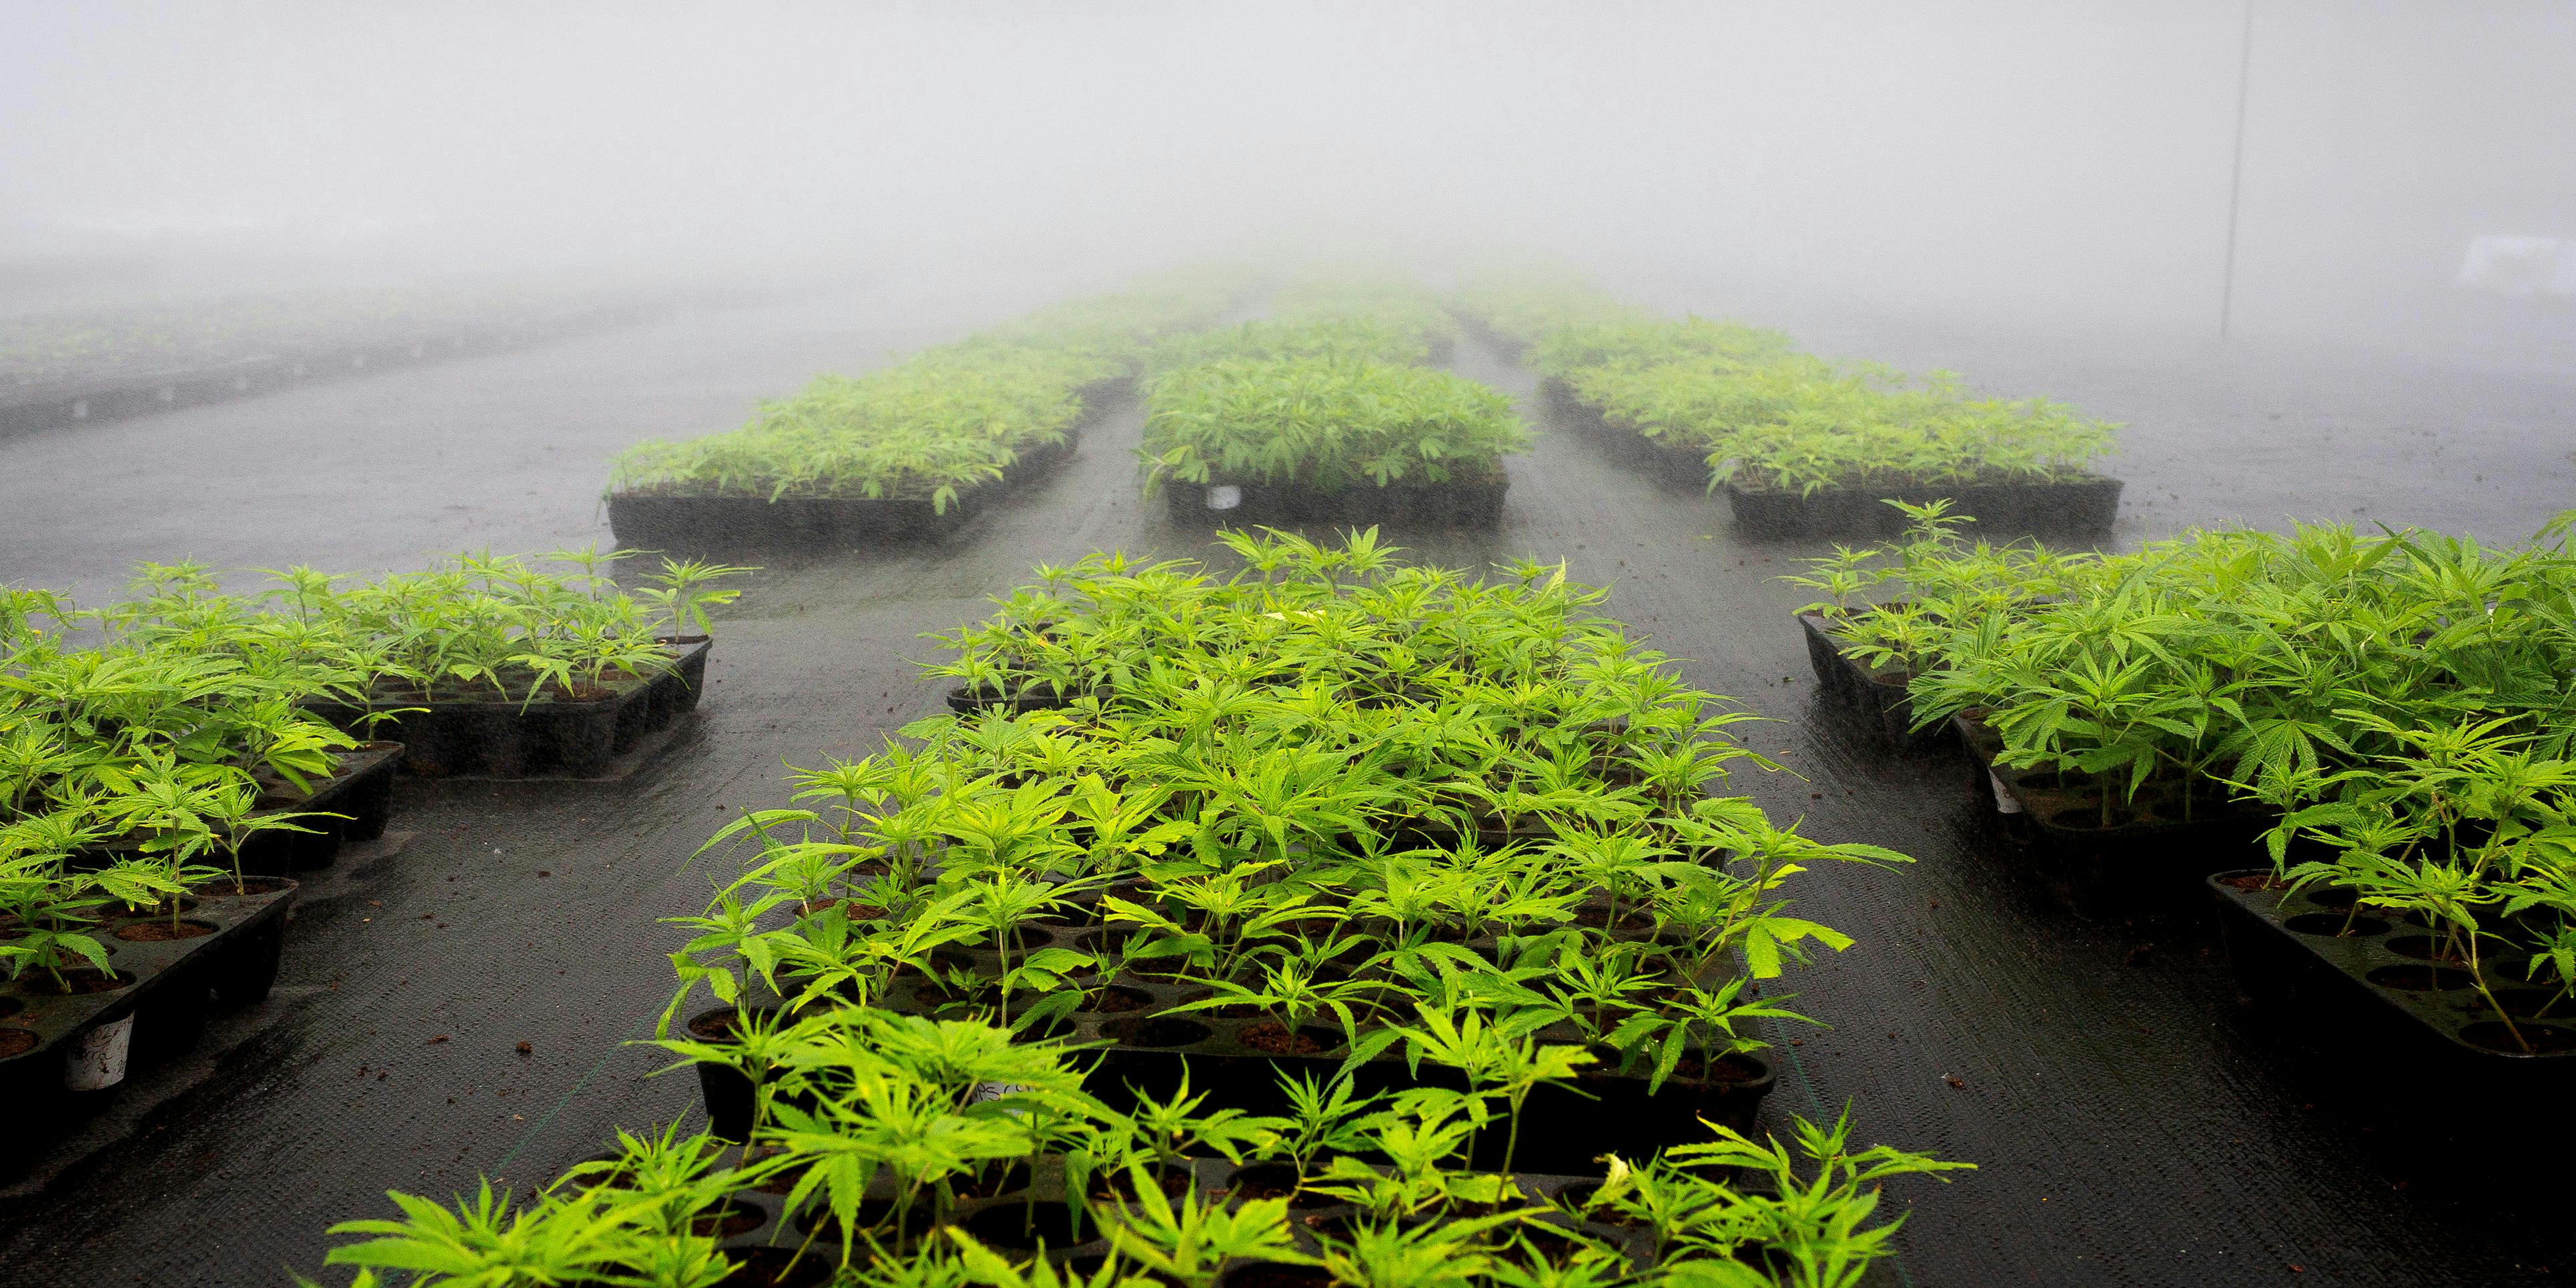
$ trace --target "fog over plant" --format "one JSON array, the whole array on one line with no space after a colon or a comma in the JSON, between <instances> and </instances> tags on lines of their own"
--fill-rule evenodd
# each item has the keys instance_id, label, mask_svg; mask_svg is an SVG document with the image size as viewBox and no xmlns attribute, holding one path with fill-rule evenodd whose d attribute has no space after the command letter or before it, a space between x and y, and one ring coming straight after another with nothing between
<instances>
[{"instance_id":1,"label":"fog over plant","mask_svg":"<svg viewBox=\"0 0 2576 1288\"><path fill-rule=\"evenodd\" d=\"M2478 238L2576 237L2576 5L2254 0L2155 3L1537 4L1480 3L668 5L24 4L0 20L0 283L12 312L63 302L64 264L153 264L159 274L245 280L569 268L682 274L948 272L960 280L1083 280L1206 254L1360 248L1439 266L1484 252L1540 250L1595 267L1643 289L1966 319L2009 317L2215 336L2224 282L2242 78L2244 125L2233 322L2239 334L2417 346L2567 327L2576 250L2493 242L2484 290L2461 284Z\"/></svg>"},{"instance_id":2,"label":"fog over plant","mask_svg":"<svg viewBox=\"0 0 2576 1288\"><path fill-rule=\"evenodd\" d=\"M2493 1288L2568 1270L2576 1068L2576 0L0 0L0 1283L228 1288L1678 1288L2297 1284Z\"/></svg>"}]
</instances>

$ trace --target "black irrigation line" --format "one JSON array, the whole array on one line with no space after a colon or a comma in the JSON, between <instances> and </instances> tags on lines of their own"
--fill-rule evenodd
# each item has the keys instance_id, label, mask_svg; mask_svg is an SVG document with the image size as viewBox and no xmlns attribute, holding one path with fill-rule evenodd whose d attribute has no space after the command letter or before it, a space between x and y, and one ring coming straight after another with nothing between
<instances>
[{"instance_id":1,"label":"black irrigation line","mask_svg":"<svg viewBox=\"0 0 2576 1288\"><path fill-rule=\"evenodd\" d=\"M1823 715L1788 608L1804 596L1769 579L1815 549L1736 542L1717 503L1630 475L1579 438L1548 434L1513 467L1514 488L1498 533L1390 534L1416 558L1472 568L1510 555L1568 559L1572 576L1615 586L1608 612L1681 659L1689 679L1775 717L1745 739L1801 773L1744 784L1766 807L1826 839L1874 841L1917 856L1909 869L1816 873L1798 908L1859 940L1789 981L1800 1007L1833 1027L1791 1026L1776 1054L1799 1090L1776 1092L1763 1126L1853 1107L1856 1136L1980 1163L1945 1186L1915 1177L1890 1189L1907 1281L1926 1284L2554 1283L2523 1266L2566 1259L2543 1207L2445 1190L2438 1176L2371 1143L2388 1133L2340 1106L2246 1013L2205 927L2080 923L2001 868L1972 824L1961 765L1943 755L1887 756L1852 740ZM935 652L919 635L976 615L1038 562L1066 563L1095 548L1209 554L1201 537L1169 529L1135 496L1133 407L1103 422L1068 468L949 548L773 569L719 635L700 724L631 782L408 788L394 826L415 834L409 849L308 902L290 941L287 985L266 1028L219 1060L210 1079L147 1117L135 1138L74 1168L42 1196L0 1206L0 1284L129 1281L277 1285L282 1265L316 1272L333 1220L386 1213L385 1187L445 1196L498 1169L520 1190L605 1147L617 1126L648 1129L696 1111L695 1083L660 1050L626 1045L627 1017L658 1012L669 991L670 915L696 910L707 876L680 861L740 806L775 802L783 763L867 752L881 734L945 707L907 662ZM592 399L582 430L599 443L661 423L714 377L754 384L774 337L746 324L710 359L702 332L652 327L601 345L403 373L272 402L287 430L320 442L396 398L426 422L456 407ZM595 463L529 459L522 444L560 425L532 417L449 435L436 459L408 458L407 492L485 497L508 532L557 533L598 484ZM351 498L287 531L305 562L354 567L386 549L455 546L434 522ZM2243 468L2180 431L2142 430L2121 472L2139 495L2194 495ZM156 530L237 534L243 501L284 506L219 478L162 506ZM2395 477L2403 459L2369 439L2310 481L2321 516ZM100 429L134 460L243 413L210 408ZM2561 464L2523 470L2508 505L2547 514ZM1457 368L1525 396L1534 380L1469 345ZM2489 454L2532 438L2501 410L2476 427ZM533 495L509 510L488 484L497 471ZM24 440L0 446L0 479L35 456ZM230 478L253 483L271 468L253 457ZM96 510L118 513L113 475ZM100 535L63 526L47 544Z\"/></svg>"}]
</instances>

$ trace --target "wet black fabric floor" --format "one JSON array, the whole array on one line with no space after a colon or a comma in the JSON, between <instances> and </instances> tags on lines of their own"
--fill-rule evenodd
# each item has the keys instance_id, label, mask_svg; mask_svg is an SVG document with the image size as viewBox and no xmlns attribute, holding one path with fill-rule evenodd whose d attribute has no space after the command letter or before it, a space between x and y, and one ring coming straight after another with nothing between
<instances>
[{"instance_id":1,"label":"wet black fabric floor","mask_svg":"<svg viewBox=\"0 0 2576 1288\"><path fill-rule=\"evenodd\" d=\"M1531 555L1616 587L1608 610L1681 659L1688 677L1774 718L1746 739L1796 770L1742 785L1817 836L1888 844L1918 857L1906 870L1816 873L1800 907L1859 941L1800 976L1798 1005L1833 1027L1795 1033L1766 1121L1852 1109L1862 1137L1979 1162L1951 1184L1901 1184L1903 1280L1917 1284L2549 1283L2535 1265L2569 1260L2546 1222L2517 1226L2514 1203L2450 1196L2335 1109L2247 1011L2205 926L2082 923L2007 870L1976 827L1962 769L1946 756L1892 757L1851 738L1819 708L1780 574L1808 549L1735 542L1718 504L1643 482L1573 436L1549 435L1521 461L1499 532L1397 535L1418 557L1461 565ZM657 922L697 907L714 873L682 862L732 812L777 801L782 764L865 753L897 726L942 708L910 662L935 650L917 636L975 614L1031 567L1106 547L1196 554L1203 538L1171 529L1134 492L1135 408L1095 425L1073 465L949 546L768 570L718 636L705 708L663 758L624 783L405 785L395 826L414 835L402 853L322 881L292 930L285 987L200 1084L144 1117L135 1138L72 1167L43 1192L0 1198L0 1283L277 1284L318 1269L331 1221L388 1212L387 1187L446 1196L488 1172L524 1189L600 1148L616 1125L645 1127L694 1110L694 1083L635 1039L666 1000L676 931ZM592 505L606 454L637 436L732 420L749 396L792 388L809 369L967 326L965 317L910 308L910 324L871 329L812 306L700 317L525 353L0 445L0 576L104 594L132 559L193 554L228 565L401 566L464 543L525 550L606 537ZM2297 373L2252 372L2253 393L2214 392L2180 364L2160 382L2072 359L2036 383L2135 425L2125 473L2138 495L2173 498L2123 521L2124 542L2234 512L2217 485L2246 477L2226 422L2279 409L2298 433ZM2460 437L2506 465L2507 488L2471 515L2483 536L2517 538L2569 503L2566 435L2530 432L2563 385L2525 378ZM2391 377L2372 415L2335 423L2337 467L2313 485L2271 484L2319 516L2406 503L2380 482L2418 468L2407 382ZM1531 377L1471 348L1459 368L1526 396ZM2427 521L2457 520L2467 497L2428 487ZM264 456L218 451L227 435L274 449ZM2371 401L2338 385L2338 408Z\"/></svg>"}]
</instances>

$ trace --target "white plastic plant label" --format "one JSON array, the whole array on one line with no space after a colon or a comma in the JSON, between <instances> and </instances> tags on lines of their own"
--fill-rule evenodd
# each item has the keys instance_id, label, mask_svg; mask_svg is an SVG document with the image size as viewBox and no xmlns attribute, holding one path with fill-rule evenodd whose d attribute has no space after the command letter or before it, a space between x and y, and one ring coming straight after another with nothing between
<instances>
[{"instance_id":1,"label":"white plastic plant label","mask_svg":"<svg viewBox=\"0 0 2576 1288\"><path fill-rule=\"evenodd\" d=\"M1240 485L1211 485L1206 488L1205 503L1207 509L1217 511L1230 510L1239 506L1243 500Z\"/></svg>"},{"instance_id":2,"label":"white plastic plant label","mask_svg":"<svg viewBox=\"0 0 2576 1288\"><path fill-rule=\"evenodd\" d=\"M1989 773L1990 783L1999 812L2006 814L2016 814L2022 812L2022 806L2008 791L2000 776L1991 771Z\"/></svg>"},{"instance_id":3,"label":"white plastic plant label","mask_svg":"<svg viewBox=\"0 0 2576 1288\"><path fill-rule=\"evenodd\" d=\"M79 1091L103 1090L121 1083L126 1076L135 1016L130 1014L120 1020L91 1029L70 1046L64 1057L63 1084L68 1090Z\"/></svg>"}]
</instances>

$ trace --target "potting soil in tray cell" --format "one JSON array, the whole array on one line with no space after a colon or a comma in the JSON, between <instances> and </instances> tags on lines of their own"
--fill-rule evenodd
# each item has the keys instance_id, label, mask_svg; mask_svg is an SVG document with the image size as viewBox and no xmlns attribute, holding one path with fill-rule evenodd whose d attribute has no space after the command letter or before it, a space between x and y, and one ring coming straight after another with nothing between
<instances>
[{"instance_id":1,"label":"potting soil in tray cell","mask_svg":"<svg viewBox=\"0 0 2576 1288\"><path fill-rule=\"evenodd\" d=\"M201 884L172 911L114 916L82 929L108 948L110 972L83 964L56 974L31 966L0 987L0 1101L18 1112L22 1122L42 1123L29 1113L69 1089L101 1090L122 1080L127 1062L175 1053L194 1043L210 1002L241 1006L265 1000L278 973L287 914L297 887L290 879L252 878L239 885L228 878Z\"/></svg>"},{"instance_id":2,"label":"potting soil in tray cell","mask_svg":"<svg viewBox=\"0 0 2576 1288\"><path fill-rule=\"evenodd\" d=\"M1492 527L1499 524L1509 481L1499 470L1490 479L1458 479L1445 483L1400 481L1381 486L1355 485L1333 490L1318 490L1295 484L1226 483L1192 484L1167 481L1161 488L1171 522L1187 526L1322 523L1385 525L1394 528Z\"/></svg>"},{"instance_id":3,"label":"potting soil in tray cell","mask_svg":"<svg viewBox=\"0 0 2576 1288\"><path fill-rule=\"evenodd\" d=\"M2002 810L2006 831L2022 844L2042 876L2065 886L2079 909L2089 914L2116 915L2133 911L2165 911L2197 904L2201 880L2210 872L2240 865L2260 853L2257 842L2277 817L2228 798L2222 785L2197 784L2187 817L2178 792L2154 783L2130 800L2114 795L2105 826L2102 794L2086 782L2070 782L2057 772L2008 768L1995 763L2002 741L1971 714L1961 713L1951 723L1974 763L1970 789L1983 810Z\"/></svg>"},{"instance_id":4,"label":"potting soil in tray cell","mask_svg":"<svg viewBox=\"0 0 2576 1288\"><path fill-rule=\"evenodd\" d=\"M1901 534L1907 521L1902 512L1884 501L1892 498L1917 506L1944 499L1954 502L1952 512L1975 517L1977 534L2095 534L2108 532L2116 519L2122 481L2097 476L2070 480L1988 484L1913 484L1863 489L1831 488L1809 493L1745 484L1731 478L1722 484L1738 531L1755 538L1828 537L1845 538L1892 537Z\"/></svg>"},{"instance_id":5,"label":"potting soil in tray cell","mask_svg":"<svg viewBox=\"0 0 2576 1288\"><path fill-rule=\"evenodd\" d=\"M2445 957L2441 936L2404 911L2358 905L2349 891L2320 883L2292 892L2267 867L2225 871L2206 878L2220 910L2222 934L2244 992L2318 1042L2356 1054L2374 1068L2405 1069L2408 1082L2439 1086L2463 1103L2485 1096L2500 1098L2509 1114L2540 1113L2561 1129L2576 1123L2576 1003L2522 977L2528 954L2492 955L2482 962L2493 1004L2462 961Z\"/></svg>"},{"instance_id":6,"label":"potting soil in tray cell","mask_svg":"<svg viewBox=\"0 0 2576 1288\"><path fill-rule=\"evenodd\" d=\"M611 493L607 503L614 540L621 546L691 552L825 552L945 540L968 525L992 500L1047 474L1072 457L1078 443L1070 432L1063 443L1038 445L1022 453L997 482L964 490L943 508L927 497L770 497L765 493L719 495L657 489Z\"/></svg>"}]
</instances>

